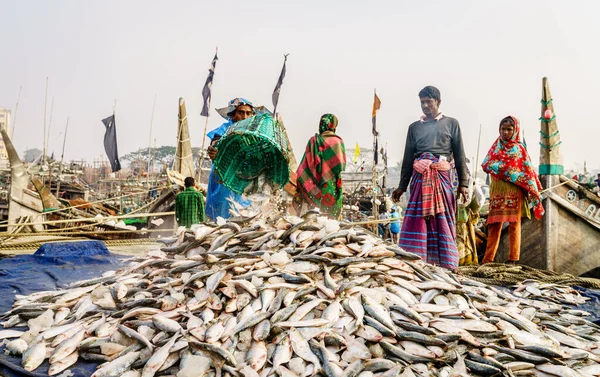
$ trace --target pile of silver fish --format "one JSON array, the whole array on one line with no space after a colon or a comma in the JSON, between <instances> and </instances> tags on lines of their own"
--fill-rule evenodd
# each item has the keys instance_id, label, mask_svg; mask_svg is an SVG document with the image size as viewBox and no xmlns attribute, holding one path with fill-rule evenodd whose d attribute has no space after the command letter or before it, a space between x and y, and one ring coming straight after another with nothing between
<instances>
[{"instance_id":1,"label":"pile of silver fish","mask_svg":"<svg viewBox=\"0 0 600 377\"><path fill-rule=\"evenodd\" d=\"M529 281L507 288L489 286L421 261L418 257L380 239L362 228L354 228L311 212L302 218L277 215L232 218L212 226L202 225L164 241L165 246L141 258L131 259L125 267L91 280L77 282L64 289L16 296L13 308L3 316L5 329L0 331L7 353L21 356L24 370L33 371L49 360L48 375L64 373L80 359L99 363L93 377L122 376L290 377L323 376L331 377L498 376L600 376L600 327L585 318L590 314L575 307L586 300L573 288ZM8 329L24 325L24 330Z\"/></svg>"}]
</instances>

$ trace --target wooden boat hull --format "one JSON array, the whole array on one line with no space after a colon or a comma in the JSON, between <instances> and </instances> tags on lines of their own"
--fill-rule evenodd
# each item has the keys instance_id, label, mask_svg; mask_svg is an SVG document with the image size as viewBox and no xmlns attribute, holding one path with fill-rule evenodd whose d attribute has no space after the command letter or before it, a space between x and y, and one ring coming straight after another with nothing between
<instances>
[{"instance_id":1,"label":"wooden boat hull","mask_svg":"<svg viewBox=\"0 0 600 377\"><path fill-rule=\"evenodd\" d=\"M587 274L600 266L600 197L577 183L564 176L551 176L549 187L555 187L543 194L546 214L542 220L531 220L523 219L522 228L521 253L520 263L533 267L563 273L568 273L576 276ZM507 260L509 245L507 228L503 232L496 260L500 262Z\"/></svg>"}]
</instances>

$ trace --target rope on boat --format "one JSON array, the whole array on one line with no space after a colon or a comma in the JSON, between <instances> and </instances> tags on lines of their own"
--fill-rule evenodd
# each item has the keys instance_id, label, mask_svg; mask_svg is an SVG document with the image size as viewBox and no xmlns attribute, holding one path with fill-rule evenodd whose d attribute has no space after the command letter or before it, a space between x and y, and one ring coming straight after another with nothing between
<instances>
[{"instance_id":1,"label":"rope on boat","mask_svg":"<svg viewBox=\"0 0 600 377\"><path fill-rule=\"evenodd\" d=\"M595 289L600 289L600 279L579 277L565 273L560 273L544 270L540 270L524 265L513 265L497 263L488 263L490 264L478 265L462 266L458 268L458 274L467 276L472 279L486 284L493 285L509 286L517 284L527 280L534 280L539 282L572 286L578 286Z\"/></svg>"},{"instance_id":2,"label":"rope on boat","mask_svg":"<svg viewBox=\"0 0 600 377\"><path fill-rule=\"evenodd\" d=\"M55 224L77 222L90 223L106 222L107 220L111 220L142 217L165 216L173 215L176 213L173 211L169 211L167 212L148 213L132 214L122 215L116 216L75 218L71 219L57 220L44 221L24 223L15 223L2 225L7 227L10 226L25 226L40 225Z\"/></svg>"},{"instance_id":3,"label":"rope on boat","mask_svg":"<svg viewBox=\"0 0 600 377\"><path fill-rule=\"evenodd\" d=\"M11 251L36 250L45 243L50 242L75 241L86 241L91 239L83 237L80 238L68 237L63 238L43 239L38 241L18 243L8 245L4 244L0 244L0 251ZM158 243L156 238L148 238L144 239L136 239L114 240L105 240L101 241L108 247L125 246L156 245Z\"/></svg>"},{"instance_id":4,"label":"rope on boat","mask_svg":"<svg viewBox=\"0 0 600 377\"><path fill-rule=\"evenodd\" d=\"M163 229L153 229L131 230L125 229L121 230L85 231L63 232L58 231L54 232L23 233L15 234L10 235L10 238L25 237L50 236L54 236L58 237L62 236L67 237L73 237L91 235L98 236L114 234L140 234L160 232L170 232L175 233L175 229L169 228ZM3 237L2 233L0 233L0 240L7 241L1 237Z\"/></svg>"},{"instance_id":5,"label":"rope on boat","mask_svg":"<svg viewBox=\"0 0 600 377\"><path fill-rule=\"evenodd\" d=\"M90 202L86 202L81 204L74 205L67 207L54 209L46 212L40 213L44 215L49 214L60 212L68 211L76 208L83 207L105 202L112 201L123 198L127 197L132 196L147 194L148 189L144 191L138 191L123 195L115 197L107 198ZM153 201L142 207L141 207L131 212L133 213L153 203ZM8 220L2 220L0 223L2 225L8 222Z\"/></svg>"}]
</instances>

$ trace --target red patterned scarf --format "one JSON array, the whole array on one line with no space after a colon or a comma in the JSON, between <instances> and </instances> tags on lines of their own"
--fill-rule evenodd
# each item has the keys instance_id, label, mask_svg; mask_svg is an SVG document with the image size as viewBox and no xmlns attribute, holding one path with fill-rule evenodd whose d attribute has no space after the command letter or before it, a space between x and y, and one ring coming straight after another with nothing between
<instances>
[{"instance_id":1,"label":"red patterned scarf","mask_svg":"<svg viewBox=\"0 0 600 377\"><path fill-rule=\"evenodd\" d=\"M520 137L520 128L519 121L514 117L510 116L515 125L513 137L508 141L504 141L500 135L488 152L482 164L483 170L498 179L512 183L516 185L525 191L528 201L533 204L533 212L536 219L541 219L544 213L544 209L541 201L539 192L542 188L541 184L525 147L521 142Z\"/></svg>"},{"instance_id":2,"label":"red patterned scarf","mask_svg":"<svg viewBox=\"0 0 600 377\"><path fill-rule=\"evenodd\" d=\"M446 209L443 200L443 194L438 171L447 171L451 169L450 162L443 160L436 162L430 159L424 158L415 160L413 164L414 170L422 175L422 216L426 218L433 216L439 213L444 213Z\"/></svg>"},{"instance_id":3,"label":"red patterned scarf","mask_svg":"<svg viewBox=\"0 0 600 377\"><path fill-rule=\"evenodd\" d=\"M314 135L308 142L303 158L297 171L297 183L303 187L303 192L307 193L310 197L305 199L313 201L320 196L323 185L332 179L341 177L341 172L345 170L346 160L345 147L341 138L335 134L338 122L337 117L331 114L324 114L321 119L319 129L319 133Z\"/></svg>"}]
</instances>

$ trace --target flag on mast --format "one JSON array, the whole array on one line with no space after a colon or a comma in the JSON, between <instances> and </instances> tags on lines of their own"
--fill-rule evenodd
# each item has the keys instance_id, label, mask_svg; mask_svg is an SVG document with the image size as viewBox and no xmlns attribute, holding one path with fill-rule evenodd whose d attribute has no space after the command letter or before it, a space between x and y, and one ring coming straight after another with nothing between
<instances>
[{"instance_id":1,"label":"flag on mast","mask_svg":"<svg viewBox=\"0 0 600 377\"><path fill-rule=\"evenodd\" d=\"M272 100L274 107L273 115L274 114L275 115L279 99L279 97L281 90L282 84L286 74L286 66L287 58L289 54L285 54L284 57L284 63L278 80L275 88L272 95Z\"/></svg>"},{"instance_id":2,"label":"flag on mast","mask_svg":"<svg viewBox=\"0 0 600 377\"><path fill-rule=\"evenodd\" d=\"M376 113L380 108L381 102L376 93L374 95L374 101L372 115L372 132L373 136L377 136L378 134L376 127Z\"/></svg>"},{"instance_id":3,"label":"flag on mast","mask_svg":"<svg viewBox=\"0 0 600 377\"><path fill-rule=\"evenodd\" d=\"M102 120L102 123L105 125L106 129L104 137L104 146L111 168L112 172L116 172L122 169L118 157L117 142L116 129L115 118L114 114Z\"/></svg>"},{"instance_id":4,"label":"flag on mast","mask_svg":"<svg viewBox=\"0 0 600 377\"><path fill-rule=\"evenodd\" d=\"M217 53L218 55L218 49L213 59L211 65L209 69L209 73L202 91L203 99L203 107L200 115L207 117L209 116L209 108L211 100L211 89L215 71L216 65L218 58Z\"/></svg>"},{"instance_id":5,"label":"flag on mast","mask_svg":"<svg viewBox=\"0 0 600 377\"><path fill-rule=\"evenodd\" d=\"M374 96L374 101L372 115L372 133L375 139L374 142L374 164L377 165L378 163L378 132L376 128L376 116L377 110L381 109L380 108L381 102L376 93L375 91Z\"/></svg>"},{"instance_id":6,"label":"flag on mast","mask_svg":"<svg viewBox=\"0 0 600 377\"><path fill-rule=\"evenodd\" d=\"M357 141L355 148L353 159L353 163L356 164L360 155L360 148L358 143Z\"/></svg>"}]
</instances>

